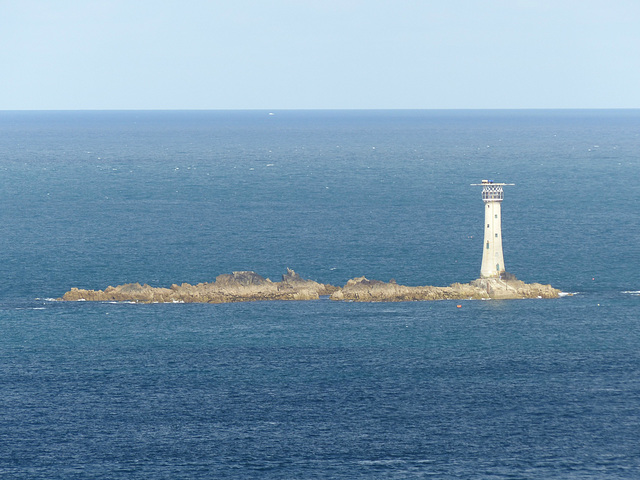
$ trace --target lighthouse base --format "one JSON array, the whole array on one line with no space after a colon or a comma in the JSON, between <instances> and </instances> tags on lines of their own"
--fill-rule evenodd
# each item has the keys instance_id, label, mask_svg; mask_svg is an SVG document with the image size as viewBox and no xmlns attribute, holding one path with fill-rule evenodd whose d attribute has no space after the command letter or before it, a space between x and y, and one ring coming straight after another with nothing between
<instances>
[{"instance_id":1,"label":"lighthouse base","mask_svg":"<svg viewBox=\"0 0 640 480\"><path fill-rule=\"evenodd\" d=\"M482 279L486 278L487 279L500 279L508 281L511 280L517 280L516 276L508 272L503 270L504 271L496 272L492 272L492 274L490 274L486 275L481 273L480 279L481 278Z\"/></svg>"}]
</instances>

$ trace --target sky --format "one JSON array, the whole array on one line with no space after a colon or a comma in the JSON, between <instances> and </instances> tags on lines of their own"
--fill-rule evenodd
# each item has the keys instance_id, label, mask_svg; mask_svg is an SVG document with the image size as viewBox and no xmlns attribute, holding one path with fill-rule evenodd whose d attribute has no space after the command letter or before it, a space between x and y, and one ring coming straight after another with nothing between
<instances>
[{"instance_id":1,"label":"sky","mask_svg":"<svg viewBox=\"0 0 640 480\"><path fill-rule=\"evenodd\" d=\"M640 108L640 0L0 0L0 110L169 109L450 109L593 108Z\"/></svg>"}]
</instances>

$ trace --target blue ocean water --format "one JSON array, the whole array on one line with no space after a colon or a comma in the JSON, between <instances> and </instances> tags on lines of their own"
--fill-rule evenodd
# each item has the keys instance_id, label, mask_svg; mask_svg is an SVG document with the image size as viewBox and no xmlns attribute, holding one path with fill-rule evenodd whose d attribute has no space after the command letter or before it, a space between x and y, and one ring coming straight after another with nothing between
<instances>
[{"instance_id":1,"label":"blue ocean water","mask_svg":"<svg viewBox=\"0 0 640 480\"><path fill-rule=\"evenodd\" d=\"M640 220L640 111L540 111L347 111L119 112L0 112L0 477L25 479L122 478L640 478ZM250 269L276 280L290 266L304 277L339 285L358 275L410 285L443 285L478 278L482 253L483 209L479 188L469 186L484 178L508 182L503 203L503 239L506 269L527 282L548 283L577 295L548 300L441 302L362 304L330 302L265 302L219 305L141 305L50 301L74 286L96 288L136 281L157 286L213 280L218 274Z\"/></svg>"}]
</instances>

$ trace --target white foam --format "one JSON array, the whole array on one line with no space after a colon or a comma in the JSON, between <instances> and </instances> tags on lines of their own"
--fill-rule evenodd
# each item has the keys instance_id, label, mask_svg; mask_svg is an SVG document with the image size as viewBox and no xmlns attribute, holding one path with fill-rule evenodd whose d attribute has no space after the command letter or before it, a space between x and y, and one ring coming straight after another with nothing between
<instances>
[{"instance_id":1,"label":"white foam","mask_svg":"<svg viewBox=\"0 0 640 480\"><path fill-rule=\"evenodd\" d=\"M571 296L577 295L580 293L578 292L561 292L558 294L560 297Z\"/></svg>"},{"instance_id":2,"label":"white foam","mask_svg":"<svg viewBox=\"0 0 640 480\"><path fill-rule=\"evenodd\" d=\"M624 291L621 293L626 294L634 295L638 296L640 295L640 291Z\"/></svg>"}]
</instances>

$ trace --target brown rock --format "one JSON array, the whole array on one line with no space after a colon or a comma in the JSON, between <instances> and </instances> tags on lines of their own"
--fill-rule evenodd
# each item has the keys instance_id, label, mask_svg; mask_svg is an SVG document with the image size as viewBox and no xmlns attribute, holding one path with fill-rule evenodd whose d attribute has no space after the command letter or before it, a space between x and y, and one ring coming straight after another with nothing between
<instances>
[{"instance_id":1,"label":"brown rock","mask_svg":"<svg viewBox=\"0 0 640 480\"><path fill-rule=\"evenodd\" d=\"M549 285L527 284L514 278L507 281L499 279L479 279L467 284L454 283L449 287L443 287L423 286L413 287L398 285L395 281L387 283L375 280L369 280L364 277L359 277L348 281L344 287L331 295L331 300L344 300L364 302L371 301L405 301L451 299L451 300L491 298L497 299L536 298L555 298L559 296L560 290L554 288Z\"/></svg>"},{"instance_id":2,"label":"brown rock","mask_svg":"<svg viewBox=\"0 0 640 480\"><path fill-rule=\"evenodd\" d=\"M205 303L219 303L266 300L307 300L318 299L320 295L327 295L335 291L335 287L304 279L292 270L288 269L281 282L273 282L251 271L235 272L218 276L215 282L192 285L185 283L180 285L172 284L170 288L162 288L152 287L146 284L142 285L138 283L126 284L115 287L110 286L103 290L86 290L73 288L61 298L66 301L131 301L143 303L164 302Z\"/></svg>"},{"instance_id":3,"label":"brown rock","mask_svg":"<svg viewBox=\"0 0 640 480\"><path fill-rule=\"evenodd\" d=\"M88 290L73 288L64 294L62 301L130 301L143 303L164 302L207 303L220 303L267 300L313 300L328 294L332 300L367 302L380 302L453 299L478 299L555 298L559 296L560 291L548 285L527 284L512 277L508 279L489 278L475 280L467 284L455 283L448 287L420 286L415 287L400 285L393 280L388 283L377 280L370 280L363 276L349 280L345 286L341 288L304 279L291 269L287 269L280 282L273 282L251 271L234 272L230 274L219 275L214 282L191 285L187 283L172 284L170 288L160 288L138 283L126 284L114 287L109 286L103 290Z\"/></svg>"}]
</instances>

